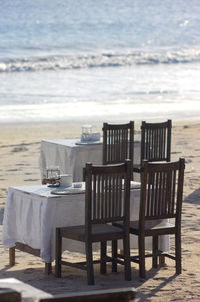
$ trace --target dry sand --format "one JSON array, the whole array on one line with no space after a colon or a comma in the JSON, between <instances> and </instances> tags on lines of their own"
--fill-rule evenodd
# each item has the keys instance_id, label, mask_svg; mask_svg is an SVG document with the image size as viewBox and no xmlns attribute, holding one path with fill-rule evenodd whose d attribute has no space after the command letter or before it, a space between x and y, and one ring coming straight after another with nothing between
<instances>
[{"instance_id":1,"label":"dry sand","mask_svg":"<svg viewBox=\"0 0 200 302\"><path fill-rule=\"evenodd\" d=\"M14 277L26 283L51 294L70 292L81 290L89 290L106 288L133 287L137 288L137 296L136 301L200 301L200 266L199 262L200 246L200 134L200 120L198 121L173 121L172 138L172 160L176 160L183 155L186 161L183 210L182 221L182 255L183 271L181 275L176 276L173 261L169 259L166 260L166 266L159 269L151 269L151 263L149 259L147 262L147 276L146 280L140 280L138 276L138 266L132 263L132 274L133 280L129 282L123 281L123 268L120 268L118 274L113 274L109 272L106 276L100 276L98 267L95 268L96 275L96 286L87 286L85 272L69 268L66 268L63 278L57 280L52 273L48 276L44 275L44 263L38 258L19 251L16 252L16 264L13 268L8 265L8 249L5 249L0 242L0 278L7 278ZM9 186L24 185L32 185L40 183L40 174L38 161L39 157L40 143L41 139L80 137L81 129L80 124L72 124L62 123L54 125L45 123L41 124L1 125L0 142L0 210L1 218ZM70 253L69 256L75 258L81 256ZM101 130L101 125L99 124L96 129ZM136 129L139 129L139 123L136 123ZM171 244L173 250L174 243L172 239Z\"/></svg>"}]
</instances>

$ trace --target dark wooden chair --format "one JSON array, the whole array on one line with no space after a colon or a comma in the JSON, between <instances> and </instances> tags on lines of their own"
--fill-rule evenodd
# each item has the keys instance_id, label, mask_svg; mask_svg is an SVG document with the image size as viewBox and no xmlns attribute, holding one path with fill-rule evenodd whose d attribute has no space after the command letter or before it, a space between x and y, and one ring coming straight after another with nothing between
<instances>
[{"instance_id":1,"label":"dark wooden chair","mask_svg":"<svg viewBox=\"0 0 200 302\"><path fill-rule=\"evenodd\" d=\"M171 120L167 120L166 122L156 123L148 123L144 121L142 122L141 129L141 164L143 160L147 160L151 162L160 162L164 161L169 162L171 159L171 132L172 124ZM140 167L142 166L138 167L134 166L134 172L140 172Z\"/></svg>"},{"instance_id":2,"label":"dark wooden chair","mask_svg":"<svg viewBox=\"0 0 200 302\"><path fill-rule=\"evenodd\" d=\"M133 159L134 137L134 123L135 122L131 121L129 123L125 124L112 124L104 123L102 128L103 132L103 163L104 165L108 164L121 163L125 161L125 159L130 159L133 163Z\"/></svg>"},{"instance_id":3,"label":"dark wooden chair","mask_svg":"<svg viewBox=\"0 0 200 302\"><path fill-rule=\"evenodd\" d=\"M130 233L138 236L139 255L137 256L131 257L131 261L139 263L139 273L140 277L145 278L145 257L152 257L152 263L153 267L157 267L157 257L161 254L176 261L176 273L181 274L181 221L182 199L184 174L185 162L183 158L180 158L178 162L152 163L145 161L143 161L141 172L141 191L140 204L139 221L130 221ZM159 235L175 234L175 256L168 253L164 253L158 250L158 237ZM145 255L145 237L152 236L153 240L152 249L152 254Z\"/></svg>"},{"instance_id":4,"label":"dark wooden chair","mask_svg":"<svg viewBox=\"0 0 200 302\"><path fill-rule=\"evenodd\" d=\"M127 159L131 159L131 163L133 166L134 146L134 123L135 122L131 121L129 123L123 124L115 124L103 123L103 129L102 127L103 135L103 154L102 163L103 165L112 164L122 163ZM85 166L83 169L83 181L85 181ZM133 174L131 178L132 180L133 176Z\"/></svg>"},{"instance_id":5,"label":"dark wooden chair","mask_svg":"<svg viewBox=\"0 0 200 302\"><path fill-rule=\"evenodd\" d=\"M86 181L85 204L85 224L78 226L56 228L56 277L61 277L61 265L65 265L85 269L87 272L88 285L94 285L94 278L93 263L100 263L101 273L106 273L106 262L112 262L112 271L117 271L117 257L116 248L118 239L123 239L123 244L125 260L125 280L131 280L130 253L129 225L130 219L130 188L131 166L131 161L127 159L125 163L113 165L94 166L90 163L86 163ZM72 263L62 260L62 238L67 238L80 241L85 242L86 260L85 262L77 263ZM101 242L101 259L99 260L93 261L92 245L93 242ZM106 248L107 241L112 241L112 257L107 257ZM122 221L122 228L112 226L115 221ZM124 191L123 188L123 181L124 183Z\"/></svg>"},{"instance_id":6,"label":"dark wooden chair","mask_svg":"<svg viewBox=\"0 0 200 302\"><path fill-rule=\"evenodd\" d=\"M133 301L135 297L136 292L135 288L114 288L97 290L87 291L84 292L80 291L76 293L72 293L57 295L53 297L40 299L40 302L95 302L110 302L114 301L119 302L126 302Z\"/></svg>"}]
</instances>

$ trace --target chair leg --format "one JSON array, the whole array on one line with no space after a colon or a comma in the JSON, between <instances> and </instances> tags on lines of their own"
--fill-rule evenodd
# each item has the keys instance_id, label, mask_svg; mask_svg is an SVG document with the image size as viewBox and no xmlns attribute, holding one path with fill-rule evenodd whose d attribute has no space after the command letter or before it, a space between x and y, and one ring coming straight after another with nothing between
<instances>
[{"instance_id":1,"label":"chair leg","mask_svg":"<svg viewBox=\"0 0 200 302\"><path fill-rule=\"evenodd\" d=\"M145 278L145 240L144 236L142 236L140 235L138 239L139 253L139 274L140 278Z\"/></svg>"},{"instance_id":2,"label":"chair leg","mask_svg":"<svg viewBox=\"0 0 200 302\"><path fill-rule=\"evenodd\" d=\"M182 270L181 263L181 234L180 232L176 232L175 235L175 249L176 265L176 274L181 274Z\"/></svg>"},{"instance_id":3,"label":"chair leg","mask_svg":"<svg viewBox=\"0 0 200 302\"><path fill-rule=\"evenodd\" d=\"M62 277L61 276L61 265L62 249L62 238L60 230L60 228L57 228L56 231L56 243L55 260L55 276L58 278Z\"/></svg>"},{"instance_id":4,"label":"chair leg","mask_svg":"<svg viewBox=\"0 0 200 302\"><path fill-rule=\"evenodd\" d=\"M105 241L103 242L101 242L101 259L100 268L100 272L101 274L105 274L106 272L106 256L107 246L107 242Z\"/></svg>"},{"instance_id":5,"label":"chair leg","mask_svg":"<svg viewBox=\"0 0 200 302\"><path fill-rule=\"evenodd\" d=\"M50 263L45 262L45 274L48 275L52 273L52 264Z\"/></svg>"},{"instance_id":6,"label":"chair leg","mask_svg":"<svg viewBox=\"0 0 200 302\"><path fill-rule=\"evenodd\" d=\"M87 275L88 285L94 285L94 275L93 260L92 243L93 242L86 242L86 254L87 270Z\"/></svg>"},{"instance_id":7,"label":"chair leg","mask_svg":"<svg viewBox=\"0 0 200 302\"><path fill-rule=\"evenodd\" d=\"M159 257L159 265L160 267L165 266L165 256L161 254L162 255L159 255L158 259Z\"/></svg>"},{"instance_id":8,"label":"chair leg","mask_svg":"<svg viewBox=\"0 0 200 302\"><path fill-rule=\"evenodd\" d=\"M153 249L152 265L153 268L157 268L158 264L158 260L157 262L158 258L157 256L158 250L158 236L153 236L153 246L152 251Z\"/></svg>"},{"instance_id":9,"label":"chair leg","mask_svg":"<svg viewBox=\"0 0 200 302\"><path fill-rule=\"evenodd\" d=\"M112 243L112 272L117 272L117 240L113 240Z\"/></svg>"},{"instance_id":10,"label":"chair leg","mask_svg":"<svg viewBox=\"0 0 200 302\"><path fill-rule=\"evenodd\" d=\"M131 281L131 269L130 252L130 238L128 234L124 240L123 238L124 256L124 264L125 276L125 280L130 281Z\"/></svg>"}]
</instances>

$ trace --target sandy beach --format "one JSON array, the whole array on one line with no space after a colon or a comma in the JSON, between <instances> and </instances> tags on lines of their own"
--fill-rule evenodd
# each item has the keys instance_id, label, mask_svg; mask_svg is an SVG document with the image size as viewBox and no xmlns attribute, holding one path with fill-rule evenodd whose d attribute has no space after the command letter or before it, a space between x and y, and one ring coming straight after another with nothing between
<instances>
[{"instance_id":1,"label":"sandy beach","mask_svg":"<svg viewBox=\"0 0 200 302\"><path fill-rule=\"evenodd\" d=\"M175 275L174 262L169 259L166 260L166 265L159 269L151 269L151 260L147 260L147 276L146 280L140 280L138 276L138 266L132 263L132 281L124 281L123 268L119 268L119 272L115 274L108 273L105 277L99 274L99 269L96 265L95 272L96 286L87 286L85 272L69 268L66 269L64 277L60 279L56 279L53 274L48 276L44 274L44 264L41 259L19 251L16 252L16 265L11 268L8 264L8 249L4 248L0 241L0 278L8 278L13 277L48 293L53 294L72 292L79 290L89 290L106 288L135 287L137 291L136 301L200 301L200 266L199 262L200 242L200 183L199 179L200 173L200 120L174 120L172 131L172 160L176 160L180 157L185 157L186 162L182 224L182 258L183 270L181 275ZM39 165L39 159L40 143L42 139L67 138L80 137L81 131L81 123L59 123L53 124L43 123L37 124L15 124L1 125L0 142L0 207L1 219L7 195L8 188L12 186L41 184ZM96 124L96 130L101 131L102 124ZM74 258L82 256L70 253L69 256ZM135 128L139 130L140 123L136 123ZM171 244L173 250L174 243L172 239ZM0 232L2 229L2 225L0 225Z\"/></svg>"}]
</instances>

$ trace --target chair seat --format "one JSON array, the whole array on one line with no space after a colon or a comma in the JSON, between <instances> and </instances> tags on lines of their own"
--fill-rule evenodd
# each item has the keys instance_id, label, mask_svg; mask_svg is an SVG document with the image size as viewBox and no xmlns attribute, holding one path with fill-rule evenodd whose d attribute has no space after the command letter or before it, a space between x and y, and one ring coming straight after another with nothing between
<instances>
[{"instance_id":1,"label":"chair seat","mask_svg":"<svg viewBox=\"0 0 200 302\"><path fill-rule=\"evenodd\" d=\"M92 234L91 238L92 242L105 241L119 239L123 238L124 234L122 227L121 229L122 223L120 227L112 226L114 225L104 224L95 224L93 225L92 226ZM62 237L64 237L80 241L84 241L86 240L85 235L85 225L78 225L80 226L64 227L60 228L61 233Z\"/></svg>"},{"instance_id":2,"label":"chair seat","mask_svg":"<svg viewBox=\"0 0 200 302\"><path fill-rule=\"evenodd\" d=\"M167 219L164 219L160 220L152 220L146 221L145 226L145 236L149 236L156 235L156 231L158 234L158 235L171 234L169 233L174 234L175 232L175 228L174 224L171 224ZM139 235L139 221L130 221L130 233L134 234ZM121 222L117 223L115 223L115 226L122 226Z\"/></svg>"},{"instance_id":3,"label":"chair seat","mask_svg":"<svg viewBox=\"0 0 200 302\"><path fill-rule=\"evenodd\" d=\"M145 236L149 236L156 235L157 232L157 235L162 235L172 233L172 235L175 231L175 226L172 224L167 220L150 220L145 222ZM139 221L131 221L130 224L130 232L134 234L139 234Z\"/></svg>"}]
</instances>

